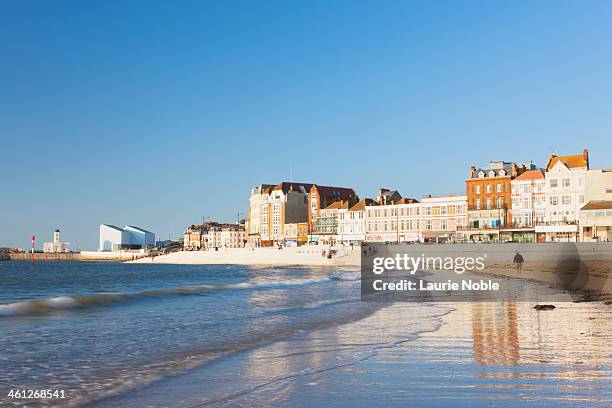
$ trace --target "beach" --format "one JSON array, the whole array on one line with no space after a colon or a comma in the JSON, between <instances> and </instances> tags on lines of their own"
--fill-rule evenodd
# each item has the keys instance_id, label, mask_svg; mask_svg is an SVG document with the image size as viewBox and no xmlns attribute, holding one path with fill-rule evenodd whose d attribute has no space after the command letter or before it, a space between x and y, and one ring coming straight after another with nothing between
<instances>
[{"instance_id":1,"label":"beach","mask_svg":"<svg viewBox=\"0 0 612 408\"><path fill-rule=\"evenodd\" d=\"M555 310L537 311L534 302L365 302L360 299L359 270L353 267L308 267L142 264L99 262L42 262L35 265L10 261L2 265L0 301L0 360L5 370L0 384L2 405L121 407L145 406L164 407L223 406L353 406L357 405L414 406L552 406L605 406L611 403L612 379L610 349L610 306L602 301L580 302L555 302ZM66 390L64 400L12 400L5 397L13 388L45 388ZM516 290L530 290L539 283L526 282Z\"/></svg>"},{"instance_id":2,"label":"beach","mask_svg":"<svg viewBox=\"0 0 612 408\"><path fill-rule=\"evenodd\" d=\"M195 369L183 375L170 378L132 393L121 395L93 405L97 407L167 406L184 407L209 406L413 406L424 407L493 406L502 407L529 406L610 406L612 396L609 348L609 307L601 304L573 303L560 304L554 312L535 312L528 303L498 303L429 305L401 303L388 306L356 322L288 337Z\"/></svg>"}]
</instances>

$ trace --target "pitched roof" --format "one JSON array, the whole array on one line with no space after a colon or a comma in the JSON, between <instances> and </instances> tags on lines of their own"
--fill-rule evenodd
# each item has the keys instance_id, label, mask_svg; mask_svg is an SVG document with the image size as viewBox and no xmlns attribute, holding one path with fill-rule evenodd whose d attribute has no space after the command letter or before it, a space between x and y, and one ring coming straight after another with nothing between
<instances>
[{"instance_id":1,"label":"pitched roof","mask_svg":"<svg viewBox=\"0 0 612 408\"><path fill-rule=\"evenodd\" d=\"M324 186L316 185L316 188L322 198L323 197L342 199L342 200L351 198L356 197L355 191L351 188L340 187L330 186Z\"/></svg>"},{"instance_id":2,"label":"pitched roof","mask_svg":"<svg viewBox=\"0 0 612 408\"><path fill-rule=\"evenodd\" d=\"M343 200L339 200L341 201L337 201L324 208L324 210L333 209L348 209L348 202Z\"/></svg>"},{"instance_id":3,"label":"pitched roof","mask_svg":"<svg viewBox=\"0 0 612 408\"><path fill-rule=\"evenodd\" d=\"M559 162L563 163L566 167L571 168L589 168L589 163L588 150L585 148L583 154L565 156L561 156L551 155L547 164L546 171L548 171L552 168Z\"/></svg>"},{"instance_id":4,"label":"pitched roof","mask_svg":"<svg viewBox=\"0 0 612 408\"><path fill-rule=\"evenodd\" d=\"M543 171L538 169L539 170L529 170L525 172L516 178L514 180L523 181L539 179L544 179L544 173Z\"/></svg>"},{"instance_id":5,"label":"pitched roof","mask_svg":"<svg viewBox=\"0 0 612 408\"><path fill-rule=\"evenodd\" d=\"M418 203L419 201L413 198L402 198L396 203L399 204L409 204Z\"/></svg>"},{"instance_id":6,"label":"pitched roof","mask_svg":"<svg viewBox=\"0 0 612 408\"><path fill-rule=\"evenodd\" d=\"M364 210L366 206L370 206L375 205L377 204L375 200L366 198L362 199L350 208L349 211L362 211Z\"/></svg>"},{"instance_id":7,"label":"pitched roof","mask_svg":"<svg viewBox=\"0 0 612 408\"><path fill-rule=\"evenodd\" d=\"M272 191L282 190L285 194L289 191L299 191L303 190L304 193L308 193L313 185L312 183L306 183L286 182L282 182L276 185Z\"/></svg>"},{"instance_id":8,"label":"pitched roof","mask_svg":"<svg viewBox=\"0 0 612 408\"><path fill-rule=\"evenodd\" d=\"M581 208L581 210L597 210L612 209L612 201L606 200L596 200L594 201L589 201L586 205Z\"/></svg>"}]
</instances>

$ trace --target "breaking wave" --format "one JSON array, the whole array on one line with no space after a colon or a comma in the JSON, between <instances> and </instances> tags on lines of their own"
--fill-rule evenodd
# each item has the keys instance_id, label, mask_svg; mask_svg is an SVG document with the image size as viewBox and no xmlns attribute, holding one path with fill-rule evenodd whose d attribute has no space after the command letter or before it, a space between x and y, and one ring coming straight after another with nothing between
<instances>
[{"instance_id":1,"label":"breaking wave","mask_svg":"<svg viewBox=\"0 0 612 408\"><path fill-rule=\"evenodd\" d=\"M0 304L0 317L39 315L82 308L107 306L128 301L146 298L156 298L168 296L173 296L246 289L267 288L314 284L338 279L334 276L320 278L304 279L292 279L280 281L258 282L245 282L232 284L214 285L190 285L164 289L150 290L132 293L104 293L85 295L61 296L43 299L34 299L4 304Z\"/></svg>"}]
</instances>

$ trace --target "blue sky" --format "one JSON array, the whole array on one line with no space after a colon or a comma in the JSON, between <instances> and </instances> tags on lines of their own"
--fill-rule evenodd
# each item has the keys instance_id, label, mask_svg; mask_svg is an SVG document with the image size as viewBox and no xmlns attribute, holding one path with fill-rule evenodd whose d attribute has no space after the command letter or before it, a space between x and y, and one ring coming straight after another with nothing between
<instances>
[{"instance_id":1,"label":"blue sky","mask_svg":"<svg viewBox=\"0 0 612 408\"><path fill-rule=\"evenodd\" d=\"M63 239L82 248L96 249L99 223L140 225L163 237L178 237L187 225L205 216L232 222L239 211L246 211L250 185L288 180L354 187L361 196L373 196L379 186L395 187L406 196L419 197L425 194L462 193L470 164L485 165L490 160L533 161L543 166L550 153L571 154L590 148L592 167L612 167L612 41L612 2L544 1L534 2L448 1L420 2L400 1L224 2L0 1L0 246L28 246L32 232L47 242L56 226L63 230Z\"/></svg>"}]
</instances>

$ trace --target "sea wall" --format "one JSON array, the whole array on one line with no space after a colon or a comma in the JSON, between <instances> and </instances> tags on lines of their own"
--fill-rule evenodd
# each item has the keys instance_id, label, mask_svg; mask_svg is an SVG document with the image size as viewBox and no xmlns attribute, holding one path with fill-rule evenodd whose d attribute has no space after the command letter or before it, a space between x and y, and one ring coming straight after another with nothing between
<instances>
[{"instance_id":1,"label":"sea wall","mask_svg":"<svg viewBox=\"0 0 612 408\"><path fill-rule=\"evenodd\" d=\"M31 261L33 257L35 261L58 260L80 260L80 253L35 253L33 254L25 252L26 253L14 253L8 254L9 260L20 260Z\"/></svg>"}]
</instances>

